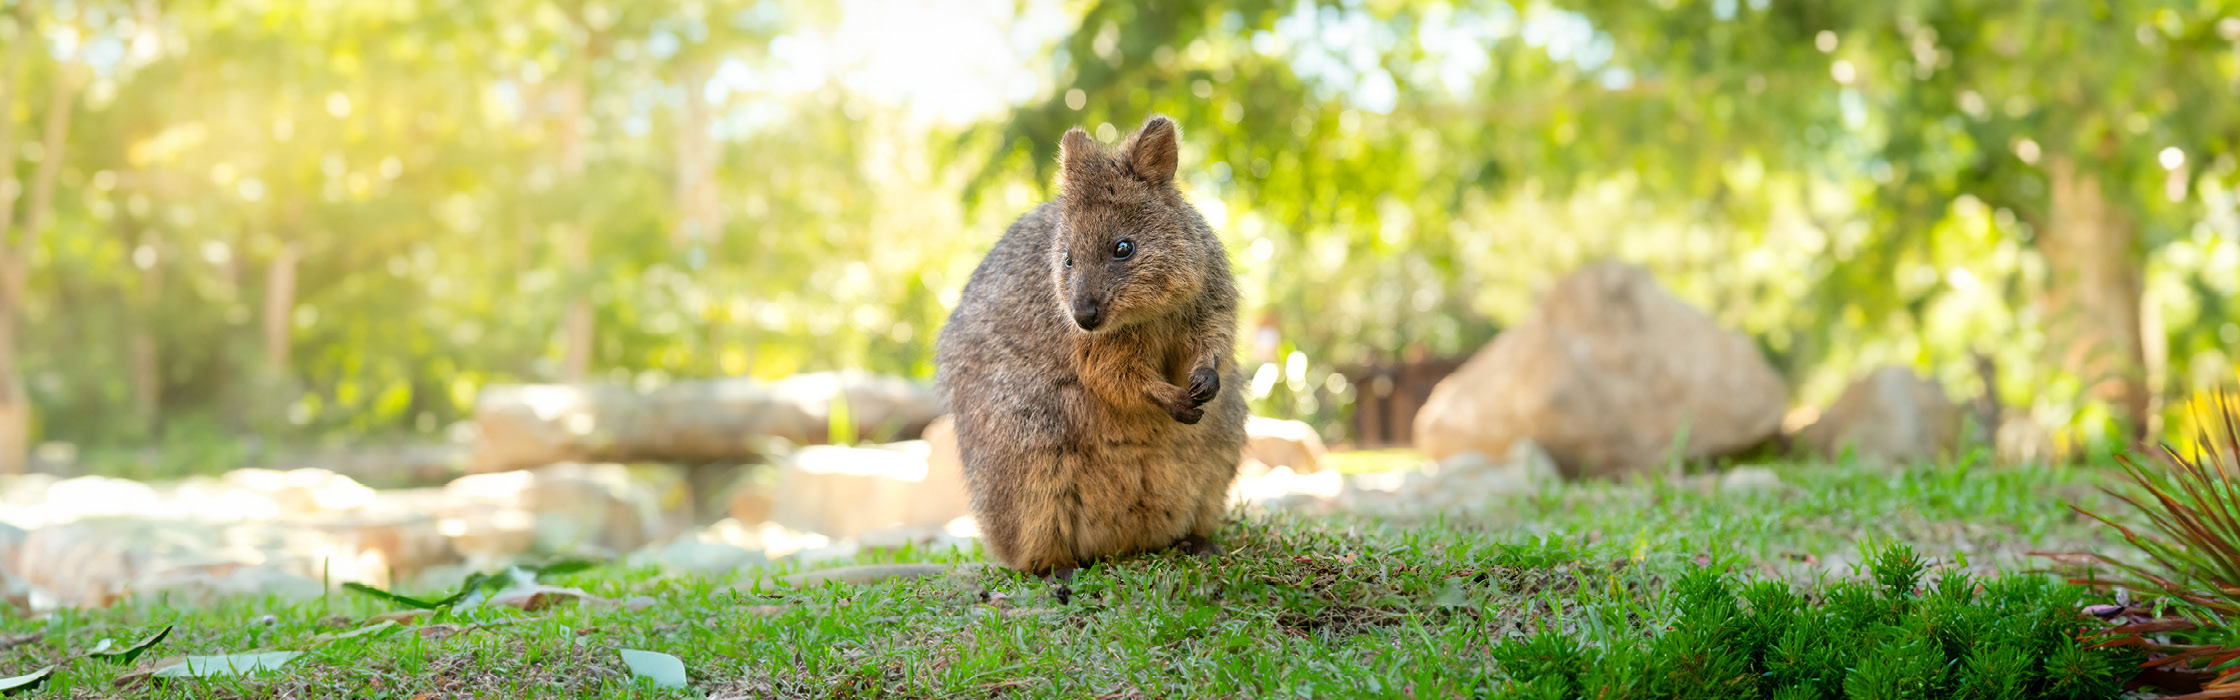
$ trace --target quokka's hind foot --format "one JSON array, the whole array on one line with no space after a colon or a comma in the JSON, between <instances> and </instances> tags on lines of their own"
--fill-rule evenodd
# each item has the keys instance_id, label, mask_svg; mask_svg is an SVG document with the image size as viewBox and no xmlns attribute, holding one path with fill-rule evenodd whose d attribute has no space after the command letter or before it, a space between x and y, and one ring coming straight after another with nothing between
<instances>
[{"instance_id":1,"label":"quokka's hind foot","mask_svg":"<svg viewBox=\"0 0 2240 700\"><path fill-rule=\"evenodd\" d=\"M1070 604L1072 593L1070 586L1078 569L1074 567L1066 567L1053 570L1049 576L1050 580L1055 584L1052 593L1061 606Z\"/></svg>"},{"instance_id":2,"label":"quokka's hind foot","mask_svg":"<svg viewBox=\"0 0 2240 700\"><path fill-rule=\"evenodd\" d=\"M1208 538L1200 535L1192 534L1179 539L1175 546L1186 554L1202 558L1220 556L1226 552L1222 547Z\"/></svg>"}]
</instances>

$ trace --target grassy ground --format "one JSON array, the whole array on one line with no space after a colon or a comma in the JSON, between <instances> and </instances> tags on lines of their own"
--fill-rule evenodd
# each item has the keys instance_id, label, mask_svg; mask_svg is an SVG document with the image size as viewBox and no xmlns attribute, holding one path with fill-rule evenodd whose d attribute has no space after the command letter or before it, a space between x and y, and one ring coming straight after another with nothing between
<instances>
[{"instance_id":1,"label":"grassy ground","mask_svg":"<svg viewBox=\"0 0 2240 700\"><path fill-rule=\"evenodd\" d=\"M721 580L672 576L653 570L595 569L550 580L614 599L637 598L651 606L563 605L540 611L486 610L480 622L417 620L353 638L333 639L398 606L345 592L305 602L247 601L186 611L142 599L109 609L0 621L0 676L62 663L41 693L50 697L960 697L1469 697L1497 693L1503 677L1492 656L1495 643L1552 628L1593 640L1642 635L1672 617L1664 590L1680 574L1705 565L1817 584L1853 576L1861 537L1888 537L1912 543L1936 564L2013 571L2028 565L2026 550L2107 545L2109 538L2061 504L2099 505L2090 471L1937 468L1892 471L1856 466L1781 467L1782 487L1745 493L1721 492L1712 477L1658 485L1579 485L1489 504L1483 510L1402 518L1278 513L1243 514L1221 534L1229 556L1211 561L1156 554L1082 572L1071 605L1059 606L1042 583L997 570L861 586L785 587L753 574ZM306 650L283 670L242 678L171 679L136 676L175 655ZM685 690L657 690L632 679L616 650L650 649L679 657L691 676ZM109 637L124 645L168 626L174 634L132 663L70 657ZM959 562L973 554L902 551L867 555L865 562Z\"/></svg>"}]
</instances>

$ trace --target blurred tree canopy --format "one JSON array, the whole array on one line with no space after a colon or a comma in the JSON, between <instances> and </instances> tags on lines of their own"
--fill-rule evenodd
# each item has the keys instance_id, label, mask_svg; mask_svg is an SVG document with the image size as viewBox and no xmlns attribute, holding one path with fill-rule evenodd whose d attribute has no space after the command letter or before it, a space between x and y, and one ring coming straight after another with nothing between
<instances>
[{"instance_id":1,"label":"blurred tree canopy","mask_svg":"<svg viewBox=\"0 0 2240 700\"><path fill-rule=\"evenodd\" d=\"M2158 426L2163 394L2230 380L2235 346L2234 148L2240 136L2240 21L2231 2L1814 2L1759 0L1623 2L1094 2L1056 53L1056 87L977 136L995 147L975 183L1027 168L1048 182L1056 133L1074 122L1128 125L1148 110L1177 115L1216 165L1201 185L1226 200L1252 260L1284 275L1257 280L1294 342L1330 355L1394 350L1418 342L1444 353L1469 351L1485 331L1449 304L1516 319L1525 301L1514 295L1589 256L1617 256L1650 265L1690 297L1752 333L1823 401L1854 368L1885 361L1927 367L1964 394L1971 351L1998 355L2014 400L2088 434L2140 436ZM1548 204L1571 207L1577 218L1545 219L1528 213Z\"/></svg>"},{"instance_id":2,"label":"blurred tree canopy","mask_svg":"<svg viewBox=\"0 0 2240 700\"><path fill-rule=\"evenodd\" d=\"M674 378L856 368L930 378L931 342L971 267L1008 221L1051 192L1057 136L1078 124L1112 140L1157 111L1184 125L1186 187L1231 244L1248 303L1244 345L1261 411L1337 423L1354 391L1337 366L1472 351L1529 309L1535 293L1578 262L1611 255L1648 265L1681 295L1754 336L1795 382L1800 403L1823 402L1865 366L1895 362L1931 370L1956 394L1973 392L1968 352L1996 355L2009 401L2080 438L2152 431L2168 397L2231 379L2240 336L2240 215L2235 215L2240 23L2232 1L1938 2L1491 0L1160 0L926 5L986 32L911 43L962 52L973 36L1029 46L1024 82L963 75L937 86L881 86L830 67L833 41L906 3L753 0L623 3L565 0L155 3L144 0L0 0L0 460L40 441L126 446L207 434L338 440L446 430L489 382L599 379L649 385ZM957 88L998 94L991 109L945 121L881 92Z\"/></svg>"}]
</instances>

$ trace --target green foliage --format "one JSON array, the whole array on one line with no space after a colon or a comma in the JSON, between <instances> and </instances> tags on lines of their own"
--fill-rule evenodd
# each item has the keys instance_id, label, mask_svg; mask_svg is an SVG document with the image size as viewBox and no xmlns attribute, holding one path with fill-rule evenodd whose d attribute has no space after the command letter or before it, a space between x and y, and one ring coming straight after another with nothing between
<instances>
[{"instance_id":1,"label":"green foliage","mask_svg":"<svg viewBox=\"0 0 2240 700\"><path fill-rule=\"evenodd\" d=\"M1926 700L1942 696L1934 693L1941 685L1945 659L1927 639L1900 635L1903 641L1890 640L1863 658L1847 676L1844 683L1845 697L1855 700Z\"/></svg>"},{"instance_id":2,"label":"green foliage","mask_svg":"<svg viewBox=\"0 0 2240 700\"><path fill-rule=\"evenodd\" d=\"M1983 596L1974 595L1975 578L1949 572L1927 593L1915 591L1927 564L1905 543L1888 543L1871 553L1868 573L1876 584L1845 580L1827 586L1816 601L1775 580L1758 580L1735 588L1732 578L1709 567L1695 568L1673 579L1661 599L1672 621L1637 650L1629 644L1599 650L1542 634L1502 644L1494 653L1503 673L1539 694L1575 683L1583 697L1727 698L1847 698L1853 700L1925 700L1935 698L2108 698L2127 678L2124 652L2089 648L2077 637L2086 629L2078 611L2083 590L2032 576L2010 575L1985 579Z\"/></svg>"},{"instance_id":3,"label":"green foliage","mask_svg":"<svg viewBox=\"0 0 2240 700\"><path fill-rule=\"evenodd\" d=\"M1878 547L1864 547L1878 553L1871 566L1873 577L1882 588L1881 592L1886 599L1898 603L1911 600L1927 565L1914 551L1910 545L1903 543L1891 543Z\"/></svg>"},{"instance_id":4,"label":"green foliage","mask_svg":"<svg viewBox=\"0 0 2240 700\"><path fill-rule=\"evenodd\" d=\"M1629 639L1621 639L1600 650L1599 656L1578 679L1582 697L1597 700L1632 700L1653 697L1648 693L1651 652Z\"/></svg>"},{"instance_id":5,"label":"green foliage","mask_svg":"<svg viewBox=\"0 0 2240 700\"><path fill-rule=\"evenodd\" d=\"M1580 676L1587 668L1587 657L1573 637L1547 628L1521 642L1497 646L1491 655L1512 679L1544 691L1566 696L1572 693Z\"/></svg>"},{"instance_id":6,"label":"green foliage","mask_svg":"<svg viewBox=\"0 0 2240 700\"><path fill-rule=\"evenodd\" d=\"M17 2L0 36L44 35L6 75L7 174L11 222L48 209L41 231L0 242L28 270L15 347L39 439L79 443L98 469L170 474L257 459L243 434L288 442L402 433L426 440L466 417L477 390L492 383L561 380L639 382L853 368L928 379L932 343L972 264L1005 225L1050 192L1057 135L1074 125L1120 133L1158 111L1185 125L1185 185L1229 243L1246 303L1240 347L1248 375L1272 368L1254 410L1341 426L1362 389L1337 376L1349 365L1470 352L1528 313L1544 285L1585 260L1616 256L1649 265L1675 292L1749 335L1816 404L1869 364L1923 365L1951 387L1972 386L1963 353L1992 337L2009 396L2059 427L2097 422L2100 412L2074 409L2106 368L2050 366L2066 330L2097 315L2017 313L2070 293L2037 249L2070 210L2057 194L2096 191L2124 264L2113 291L2152 290L2166 333L2171 389L2229 375L2240 281L2231 271L2236 144L2231 0L2080 3L1611 2L1112 0L1064 4L1066 33L1030 50L1043 73L965 125L920 119L891 95L799 64L846 14L814 1L378 3L313 13L288 3ZM36 142L52 106L71 109L60 153ZM112 449L154 442L199 456L148 458ZM2075 166L2096 188L2055 188L2055 164ZM571 318L591 321L588 339L563 333Z\"/></svg>"},{"instance_id":7,"label":"green foliage","mask_svg":"<svg viewBox=\"0 0 2240 700\"><path fill-rule=\"evenodd\" d=\"M2033 661L2024 649L2009 645L1987 646L1971 649L1957 675L1954 697L1960 700L2025 700L2031 685Z\"/></svg>"},{"instance_id":8,"label":"green foliage","mask_svg":"<svg viewBox=\"0 0 2240 700\"><path fill-rule=\"evenodd\" d=\"M2123 678L2115 671L2111 653L2094 653L2076 645L2059 645L2052 649L2042 671L2043 697L2064 700L2089 700L2113 697L2121 690Z\"/></svg>"}]
</instances>

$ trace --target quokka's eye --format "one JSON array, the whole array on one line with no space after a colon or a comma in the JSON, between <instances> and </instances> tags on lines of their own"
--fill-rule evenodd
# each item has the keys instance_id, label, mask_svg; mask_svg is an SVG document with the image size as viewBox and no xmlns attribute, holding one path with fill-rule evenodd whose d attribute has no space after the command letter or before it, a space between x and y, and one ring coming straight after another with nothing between
<instances>
[{"instance_id":1,"label":"quokka's eye","mask_svg":"<svg viewBox=\"0 0 2240 700\"><path fill-rule=\"evenodd\" d=\"M1114 244L1112 250L1112 258L1119 260L1129 259L1135 251L1135 247L1131 240L1125 239L1121 239Z\"/></svg>"},{"instance_id":2,"label":"quokka's eye","mask_svg":"<svg viewBox=\"0 0 2240 700\"><path fill-rule=\"evenodd\" d=\"M1063 266L1069 269L1073 267L1073 263L1070 252L1063 254Z\"/></svg>"}]
</instances>

